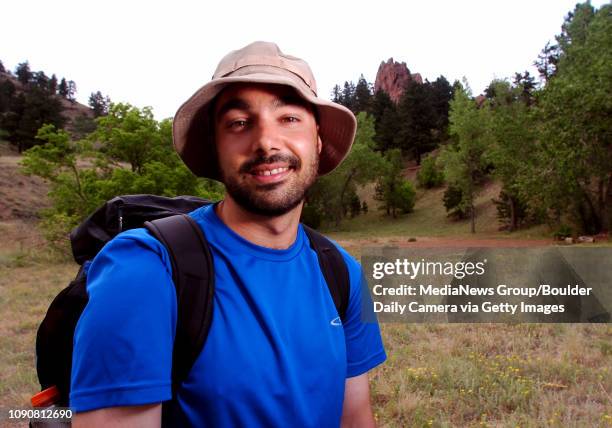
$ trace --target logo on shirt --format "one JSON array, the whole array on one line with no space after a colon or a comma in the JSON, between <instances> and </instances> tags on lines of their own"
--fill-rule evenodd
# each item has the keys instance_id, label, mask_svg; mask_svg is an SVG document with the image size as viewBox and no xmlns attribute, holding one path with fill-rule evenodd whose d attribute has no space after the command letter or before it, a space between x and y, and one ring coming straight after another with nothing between
<instances>
[{"instance_id":1,"label":"logo on shirt","mask_svg":"<svg viewBox=\"0 0 612 428\"><path fill-rule=\"evenodd\" d=\"M333 326L342 326L342 323L340 317L337 317L329 322Z\"/></svg>"}]
</instances>

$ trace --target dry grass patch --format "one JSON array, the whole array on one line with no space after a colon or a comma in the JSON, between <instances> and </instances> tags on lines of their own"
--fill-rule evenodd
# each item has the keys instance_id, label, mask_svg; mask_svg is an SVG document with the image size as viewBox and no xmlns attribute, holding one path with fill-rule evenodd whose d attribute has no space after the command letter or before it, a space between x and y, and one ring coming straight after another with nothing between
<instances>
[{"instance_id":1,"label":"dry grass patch","mask_svg":"<svg viewBox=\"0 0 612 428\"><path fill-rule=\"evenodd\" d=\"M606 426L612 414L612 405L609 394L612 390L611 357L601 347L601 343L609 343L612 338L612 327L605 325L522 324L517 325L497 324L410 325L384 324L382 329L389 360L372 375L372 397L380 426L491 427L526 427L559 426L567 427ZM404 407L398 410L398 403L405 403Z\"/></svg>"}]
</instances>

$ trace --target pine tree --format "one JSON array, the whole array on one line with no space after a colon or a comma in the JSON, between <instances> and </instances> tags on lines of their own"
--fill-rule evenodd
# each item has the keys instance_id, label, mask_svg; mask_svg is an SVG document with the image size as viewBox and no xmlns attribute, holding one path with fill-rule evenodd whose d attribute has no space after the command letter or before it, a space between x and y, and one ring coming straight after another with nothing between
<instances>
[{"instance_id":1,"label":"pine tree","mask_svg":"<svg viewBox=\"0 0 612 428\"><path fill-rule=\"evenodd\" d=\"M30 67L28 61L19 64L16 68L15 73L19 81L20 82L24 85L26 85L31 81L32 77L32 72L30 71Z\"/></svg>"},{"instance_id":2,"label":"pine tree","mask_svg":"<svg viewBox=\"0 0 612 428\"><path fill-rule=\"evenodd\" d=\"M65 78L63 77L62 76L58 89L58 94L63 97L66 98L68 94L68 85Z\"/></svg>"},{"instance_id":3,"label":"pine tree","mask_svg":"<svg viewBox=\"0 0 612 428\"><path fill-rule=\"evenodd\" d=\"M77 101L76 100L75 96L77 91L76 84L74 81L70 80L67 84L67 93L66 97L69 101L73 102Z\"/></svg>"},{"instance_id":4,"label":"pine tree","mask_svg":"<svg viewBox=\"0 0 612 428\"><path fill-rule=\"evenodd\" d=\"M91 93L89 100L89 106L92 108L95 118L106 115L110 106L110 99L107 95L105 98L99 90L95 93Z\"/></svg>"},{"instance_id":5,"label":"pine tree","mask_svg":"<svg viewBox=\"0 0 612 428\"><path fill-rule=\"evenodd\" d=\"M352 81L345 81L342 92L342 105L343 105L355 113L354 107L355 101L355 86Z\"/></svg>"},{"instance_id":6,"label":"pine tree","mask_svg":"<svg viewBox=\"0 0 612 428\"><path fill-rule=\"evenodd\" d=\"M332 101L339 104L342 104L342 94L340 86L337 83L332 90Z\"/></svg>"},{"instance_id":7,"label":"pine tree","mask_svg":"<svg viewBox=\"0 0 612 428\"><path fill-rule=\"evenodd\" d=\"M49 89L52 94L56 94L57 92L58 85L57 76L54 74L53 74L49 82Z\"/></svg>"},{"instance_id":8,"label":"pine tree","mask_svg":"<svg viewBox=\"0 0 612 428\"><path fill-rule=\"evenodd\" d=\"M353 107L355 114L362 111L370 113L371 111L372 97L371 86L366 80L362 73L355 88L354 97L354 102Z\"/></svg>"},{"instance_id":9,"label":"pine tree","mask_svg":"<svg viewBox=\"0 0 612 428\"><path fill-rule=\"evenodd\" d=\"M400 100L398 107L398 119L400 124L397 136L398 145L406 155L410 153L419 165L423 154L435 148L436 141L433 132L436 127L436 117L432 102L431 91L428 90L429 83L421 84L412 82L406 89Z\"/></svg>"},{"instance_id":10,"label":"pine tree","mask_svg":"<svg viewBox=\"0 0 612 428\"><path fill-rule=\"evenodd\" d=\"M395 138L397 134L399 124L397 116L396 106L387 93L383 90L378 90L373 97L371 105L372 116L374 117L376 134L375 139L377 145L377 149L381 151L385 151L393 147Z\"/></svg>"}]
</instances>

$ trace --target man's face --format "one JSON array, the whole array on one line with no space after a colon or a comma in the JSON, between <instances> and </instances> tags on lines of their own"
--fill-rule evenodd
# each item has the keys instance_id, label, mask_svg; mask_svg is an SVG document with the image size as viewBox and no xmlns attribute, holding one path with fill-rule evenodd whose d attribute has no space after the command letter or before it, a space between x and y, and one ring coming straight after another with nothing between
<instances>
[{"instance_id":1,"label":"man's face","mask_svg":"<svg viewBox=\"0 0 612 428\"><path fill-rule=\"evenodd\" d=\"M306 190L316 181L321 145L318 135L318 127L311 106L297 95L292 88L280 85L238 84L226 88L216 100L214 114L216 147L221 174L229 196L245 209L256 214L271 216L279 216L298 206L303 201Z\"/></svg>"}]
</instances>

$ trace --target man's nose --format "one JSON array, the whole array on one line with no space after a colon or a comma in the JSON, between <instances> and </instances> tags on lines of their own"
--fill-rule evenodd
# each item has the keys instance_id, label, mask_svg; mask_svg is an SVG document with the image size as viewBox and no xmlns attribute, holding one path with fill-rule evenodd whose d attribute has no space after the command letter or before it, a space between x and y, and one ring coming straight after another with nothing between
<instances>
[{"instance_id":1,"label":"man's nose","mask_svg":"<svg viewBox=\"0 0 612 428\"><path fill-rule=\"evenodd\" d=\"M266 153L275 150L279 150L279 136L273 120L266 118L260 118L256 121L253 136L253 151L262 152Z\"/></svg>"}]
</instances>

